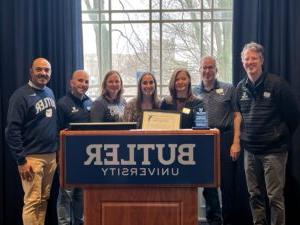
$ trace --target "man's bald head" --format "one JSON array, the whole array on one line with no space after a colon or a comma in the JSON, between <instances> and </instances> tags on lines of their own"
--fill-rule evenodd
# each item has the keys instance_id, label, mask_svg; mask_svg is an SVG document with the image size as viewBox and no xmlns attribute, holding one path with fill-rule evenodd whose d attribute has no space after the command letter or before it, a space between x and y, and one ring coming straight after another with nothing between
<instances>
[{"instance_id":1,"label":"man's bald head","mask_svg":"<svg viewBox=\"0 0 300 225\"><path fill-rule=\"evenodd\" d=\"M85 94L89 87L89 74L84 70L75 70L77 71L73 72L72 77L70 81L71 91L73 95L79 98L82 98Z\"/></svg>"}]
</instances>

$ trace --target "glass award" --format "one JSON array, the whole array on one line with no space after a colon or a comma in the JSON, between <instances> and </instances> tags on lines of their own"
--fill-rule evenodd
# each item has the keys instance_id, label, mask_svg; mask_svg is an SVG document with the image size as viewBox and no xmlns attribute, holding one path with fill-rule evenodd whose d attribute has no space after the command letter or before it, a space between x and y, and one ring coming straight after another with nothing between
<instances>
[{"instance_id":1,"label":"glass award","mask_svg":"<svg viewBox=\"0 0 300 225\"><path fill-rule=\"evenodd\" d=\"M198 129L206 129L210 128L208 126L208 121L207 112L204 111L203 108L200 108L196 111L195 116L195 128Z\"/></svg>"}]
</instances>

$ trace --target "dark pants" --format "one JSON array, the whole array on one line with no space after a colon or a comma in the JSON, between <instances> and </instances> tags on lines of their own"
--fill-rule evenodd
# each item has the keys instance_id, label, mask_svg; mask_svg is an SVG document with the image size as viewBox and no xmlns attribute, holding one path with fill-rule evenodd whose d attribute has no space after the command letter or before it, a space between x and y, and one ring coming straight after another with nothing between
<instances>
[{"instance_id":1,"label":"dark pants","mask_svg":"<svg viewBox=\"0 0 300 225\"><path fill-rule=\"evenodd\" d=\"M222 225L222 219L221 212L220 203L218 195L218 191L217 188L204 188L203 190L203 194L206 204L206 216L207 222L211 225Z\"/></svg>"},{"instance_id":2,"label":"dark pants","mask_svg":"<svg viewBox=\"0 0 300 225\"><path fill-rule=\"evenodd\" d=\"M230 149L233 139L233 131L226 131L221 133L220 154L221 162L221 184L222 206L222 210L221 210L219 198L217 188L204 188L203 193L206 203L206 216L207 220L210 225L221 225L223 220L223 225L233 225L248 224L247 220L250 221L249 216L250 210L248 206L247 191L244 174L243 161L242 157L236 161L232 161L230 154ZM247 205L246 209L243 205Z\"/></svg>"},{"instance_id":3,"label":"dark pants","mask_svg":"<svg viewBox=\"0 0 300 225\"><path fill-rule=\"evenodd\" d=\"M240 191L239 186L237 179L238 161L232 161L230 154L230 148L233 141L233 131L221 132L221 186L222 202L222 207L223 225L229 225L234 224L234 220L237 215L235 214L236 200L236 192ZM246 192L246 187L245 190Z\"/></svg>"}]
</instances>

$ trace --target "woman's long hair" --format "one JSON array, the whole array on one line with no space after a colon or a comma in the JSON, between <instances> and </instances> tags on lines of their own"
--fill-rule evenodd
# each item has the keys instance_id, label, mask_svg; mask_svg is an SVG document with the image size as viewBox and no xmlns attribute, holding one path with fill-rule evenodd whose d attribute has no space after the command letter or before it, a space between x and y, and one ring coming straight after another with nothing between
<instances>
[{"instance_id":1,"label":"woman's long hair","mask_svg":"<svg viewBox=\"0 0 300 225\"><path fill-rule=\"evenodd\" d=\"M169 91L171 96L173 100L173 101L177 99L177 92L175 87L176 77L180 72L185 72L187 75L189 79L188 90L187 94L187 98L190 98L188 97L192 96L191 81L191 76L187 69L183 68L177 68L172 74L169 84Z\"/></svg>"},{"instance_id":2,"label":"woman's long hair","mask_svg":"<svg viewBox=\"0 0 300 225\"><path fill-rule=\"evenodd\" d=\"M138 85L137 100L136 105L137 103L137 109L140 110L141 110L141 106L143 101L142 82L143 78L147 75L149 75L153 78L155 86L154 89L154 93L152 95L152 104L153 108L159 108L159 98L157 96L157 82L155 77L152 73L148 72L146 72L142 74L138 81Z\"/></svg>"}]
</instances>

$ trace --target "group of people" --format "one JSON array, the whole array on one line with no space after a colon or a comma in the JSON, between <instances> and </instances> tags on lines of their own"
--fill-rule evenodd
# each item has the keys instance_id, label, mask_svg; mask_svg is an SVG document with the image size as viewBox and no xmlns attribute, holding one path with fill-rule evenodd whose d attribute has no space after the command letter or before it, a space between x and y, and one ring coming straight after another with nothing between
<instances>
[{"instance_id":1,"label":"group of people","mask_svg":"<svg viewBox=\"0 0 300 225\"><path fill-rule=\"evenodd\" d=\"M203 193L206 203L206 215L209 225L233 225L236 218L234 200L236 192L240 191L234 176L237 160L242 149L244 153L245 174L254 225L266 225L269 217L272 225L285 225L285 211L283 191L285 182L285 170L287 159L290 139L299 122L299 113L296 102L287 83L280 77L263 71L263 47L256 43L252 42L245 45L241 55L243 66L246 72L245 78L235 87L230 84L222 82L217 79L218 70L216 59L212 56L204 56L200 62L200 84L192 88L190 72L183 68L176 69L172 74L169 84L169 95L161 100L157 94L157 82L155 76L149 72L143 73L138 81L137 96L127 102L123 96L123 81L119 72L113 70L108 72L103 79L100 97L93 102L86 94L89 86L89 74L83 70L78 70L73 73L70 82L70 92L56 102L52 91L46 86L51 76L51 65L46 59L42 58L35 59L30 70L31 77L28 84L16 90L10 99L9 104L6 133L6 140L16 161L21 179L24 193L23 221L24 225L44 224L46 209L53 177L56 167L57 137L60 130L66 128L70 122L116 122L120 121L137 122L137 126L141 129L142 111L147 110L169 110L181 112L181 128L191 128L195 126L195 115L199 110L207 112L209 128L218 128L221 133L221 202L216 188L204 188ZM83 199L82 190L78 188L66 189L60 188L57 203L58 224L83 224ZM270 207L270 216L266 215Z\"/></svg>"}]
</instances>

